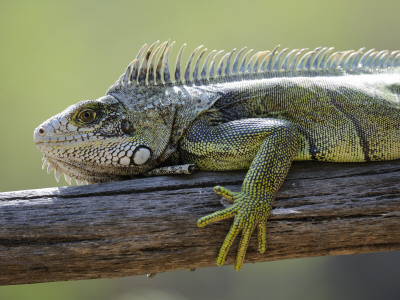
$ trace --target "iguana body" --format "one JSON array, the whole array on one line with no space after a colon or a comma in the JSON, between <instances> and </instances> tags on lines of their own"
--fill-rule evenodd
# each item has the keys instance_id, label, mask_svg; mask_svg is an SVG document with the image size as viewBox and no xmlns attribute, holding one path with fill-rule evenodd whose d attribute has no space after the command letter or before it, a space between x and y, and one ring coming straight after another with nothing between
<instances>
[{"instance_id":1,"label":"iguana body","mask_svg":"<svg viewBox=\"0 0 400 300\"><path fill-rule=\"evenodd\" d=\"M215 50L208 55L200 74L199 62L206 50L197 57L193 70L191 63L199 48L192 53L185 69L184 80L181 80L180 63L183 46L179 52L174 82L170 79L168 59L172 44L163 43L156 48L156 43L148 48L143 59L144 46L123 75L108 91L106 96L94 101L83 101L44 122L35 131L34 136L38 147L44 154L50 170L54 167L57 180L63 172L67 179L74 178L91 182L102 182L122 179L145 173L160 167L190 163L203 170L224 170L249 169L240 192L235 193L217 185L214 190L232 202L232 206L202 218L198 222L199 227L227 218L234 217L234 222L221 248L217 261L221 266L236 236L242 232L235 268L241 268L252 231L258 230L259 252L265 252L266 222L276 194L285 178L293 160L314 160L338 162L358 162L400 159L400 56L397 52L349 51L330 54L331 49L319 48L304 54L303 50L294 50L285 55L286 50L258 52L247 61L248 51L239 65L239 59L244 48L232 59L232 51L223 57L215 69Z\"/></svg>"}]
</instances>

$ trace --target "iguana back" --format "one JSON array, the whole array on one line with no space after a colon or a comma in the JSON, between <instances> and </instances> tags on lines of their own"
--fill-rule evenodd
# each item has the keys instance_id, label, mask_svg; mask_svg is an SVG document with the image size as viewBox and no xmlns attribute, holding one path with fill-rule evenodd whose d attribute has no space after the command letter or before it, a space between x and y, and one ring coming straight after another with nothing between
<instances>
[{"instance_id":1,"label":"iguana back","mask_svg":"<svg viewBox=\"0 0 400 300\"><path fill-rule=\"evenodd\" d=\"M399 159L400 153L400 71L396 69L386 69L373 72L356 74L352 72L317 72L309 73L303 72L302 76L288 72L280 77L248 80L239 82L217 84L212 86L221 95L212 108L216 109L219 113L213 112L212 117L214 121L224 122L236 119L255 118L275 118L289 121L296 125L300 133L301 140L295 160L315 160L337 162L357 162Z\"/></svg>"}]
</instances>

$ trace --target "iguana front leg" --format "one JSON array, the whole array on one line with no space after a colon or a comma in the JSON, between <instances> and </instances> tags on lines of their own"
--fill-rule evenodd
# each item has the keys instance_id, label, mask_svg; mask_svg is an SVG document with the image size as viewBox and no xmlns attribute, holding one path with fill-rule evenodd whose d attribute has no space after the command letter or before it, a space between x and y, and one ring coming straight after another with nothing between
<instances>
[{"instance_id":1,"label":"iguana front leg","mask_svg":"<svg viewBox=\"0 0 400 300\"><path fill-rule=\"evenodd\" d=\"M241 270L251 235L256 228L258 229L258 251L264 253L266 248L266 222L276 195L286 176L296 151L298 143L298 133L294 125L287 121L272 119L245 119L230 122L209 128L204 128L204 124L192 127L183 145L193 150L192 159L199 150L195 149L203 149L203 154L196 162L201 169L218 169L218 165L223 169L227 169L227 161L231 160L231 169L237 169L241 167L241 163L252 160L240 192L234 192L219 186L214 187L215 192L232 202L232 206L204 217L198 220L198 226L203 227L211 223L232 217L234 217L234 222L220 250L217 260L217 265L222 265L225 261L229 250L238 234L242 232L239 248L235 265L235 270ZM195 138L192 134L202 132L203 138Z\"/></svg>"}]
</instances>

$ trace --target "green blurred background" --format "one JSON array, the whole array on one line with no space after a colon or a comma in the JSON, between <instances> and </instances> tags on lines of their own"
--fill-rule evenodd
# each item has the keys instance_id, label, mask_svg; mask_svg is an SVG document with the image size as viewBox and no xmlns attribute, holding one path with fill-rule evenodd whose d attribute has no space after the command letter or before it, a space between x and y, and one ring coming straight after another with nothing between
<instances>
[{"instance_id":1,"label":"green blurred background","mask_svg":"<svg viewBox=\"0 0 400 300\"><path fill-rule=\"evenodd\" d=\"M99 98L125 69L142 44L170 38L180 44L187 41L189 50L202 43L209 49L229 49L246 46L260 50L270 49L279 43L285 47L298 47L335 46L338 50L366 47L381 49L400 49L400 41L398 37L400 4L399 0L385 1L321 1L314 0L292 1L212 1L208 0L198 1L94 1L0 1L0 98L1 104L0 191L40 188L65 185L63 178L58 185L52 176L41 170L41 154L36 150L32 137L33 129L50 116L81 100ZM245 265L241 272L234 272L233 266L202 269L192 272L173 272L161 274L150 280L142 276L123 278L0 287L0 299L59 299L215 299L219 298L240 299L246 298L295 299L398 299L400 292L400 253L395 252L352 256L302 259Z\"/></svg>"}]
</instances>

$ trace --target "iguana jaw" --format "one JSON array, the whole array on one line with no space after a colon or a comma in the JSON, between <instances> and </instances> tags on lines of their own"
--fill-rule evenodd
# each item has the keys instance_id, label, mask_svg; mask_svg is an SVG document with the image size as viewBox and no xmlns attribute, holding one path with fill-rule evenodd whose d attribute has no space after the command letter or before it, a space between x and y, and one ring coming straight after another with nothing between
<instances>
[{"instance_id":1,"label":"iguana jaw","mask_svg":"<svg viewBox=\"0 0 400 300\"><path fill-rule=\"evenodd\" d=\"M76 180L77 184L106 182L121 180L130 178L130 176L114 175L100 172L95 170L82 165L70 163L53 158L49 158L45 156L43 158L43 170L47 165L47 174L54 170L54 174L57 181L59 181L59 179L63 174L68 184L71 184L71 180L74 179Z\"/></svg>"},{"instance_id":2,"label":"iguana jaw","mask_svg":"<svg viewBox=\"0 0 400 300\"><path fill-rule=\"evenodd\" d=\"M36 140L37 147L44 155L42 168L46 167L49 174L53 169L57 182L63 173L66 180L70 185L72 178L76 179L78 185L82 181L86 181L90 183L106 182L126 179L131 178L135 175L146 172L152 164L144 164L151 156L151 150L143 144L138 144L131 141L115 137L92 136L94 139L89 141L85 138L75 139L69 142L68 137L62 138L58 137L55 141L51 139L46 141ZM93 144L97 144L103 150L99 152L91 151ZM120 144L125 144L125 148L121 148Z\"/></svg>"}]
</instances>

